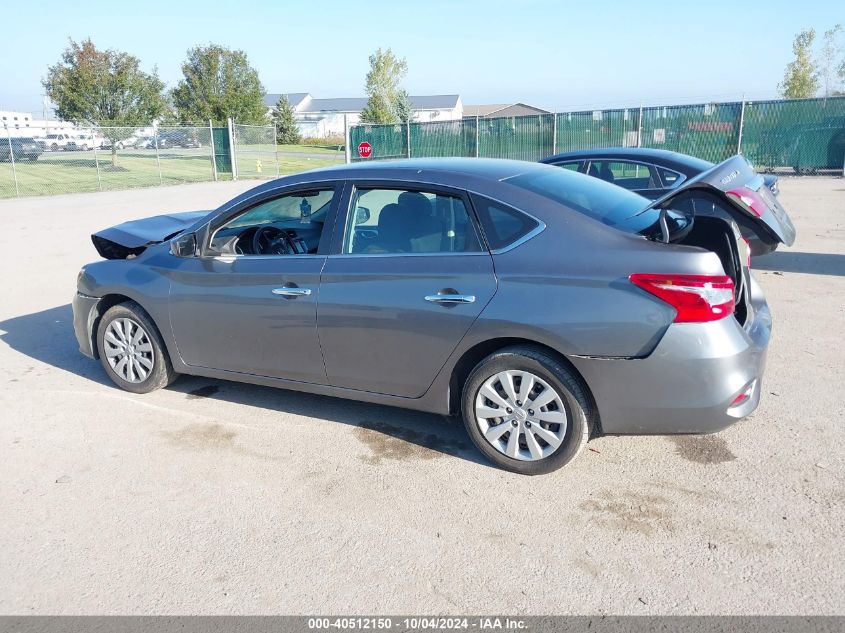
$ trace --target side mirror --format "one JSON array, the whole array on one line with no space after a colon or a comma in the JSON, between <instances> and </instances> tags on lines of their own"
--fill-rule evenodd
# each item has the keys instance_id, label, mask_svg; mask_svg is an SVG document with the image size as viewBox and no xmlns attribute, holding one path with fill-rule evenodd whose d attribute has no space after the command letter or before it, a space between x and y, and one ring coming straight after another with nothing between
<instances>
[{"instance_id":1,"label":"side mirror","mask_svg":"<svg viewBox=\"0 0 845 633\"><path fill-rule=\"evenodd\" d=\"M175 238L170 242L170 249L172 254L178 257L195 257L197 254L197 244L196 235L193 233L189 233Z\"/></svg>"},{"instance_id":2,"label":"side mirror","mask_svg":"<svg viewBox=\"0 0 845 633\"><path fill-rule=\"evenodd\" d=\"M357 207L355 217L355 225L363 224L367 222L371 217L371 213L369 209L365 207Z\"/></svg>"}]
</instances>

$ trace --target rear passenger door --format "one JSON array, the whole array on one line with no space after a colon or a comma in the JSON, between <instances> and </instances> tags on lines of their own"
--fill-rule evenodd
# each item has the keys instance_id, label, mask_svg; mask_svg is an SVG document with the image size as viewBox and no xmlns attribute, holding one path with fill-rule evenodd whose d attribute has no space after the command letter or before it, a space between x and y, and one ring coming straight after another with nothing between
<instances>
[{"instance_id":1,"label":"rear passenger door","mask_svg":"<svg viewBox=\"0 0 845 633\"><path fill-rule=\"evenodd\" d=\"M359 182L348 188L342 208L348 209L344 222L340 213L333 246L322 271L317 314L318 329L329 385L412 398L423 395L467 331L497 290L491 254L484 247L465 192L437 187L402 185L386 182Z\"/></svg>"}]
</instances>

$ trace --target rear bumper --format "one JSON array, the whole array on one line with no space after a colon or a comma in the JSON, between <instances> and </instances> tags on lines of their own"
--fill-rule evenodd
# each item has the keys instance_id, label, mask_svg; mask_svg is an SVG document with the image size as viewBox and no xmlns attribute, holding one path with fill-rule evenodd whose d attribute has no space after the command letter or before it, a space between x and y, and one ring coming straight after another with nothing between
<instances>
[{"instance_id":1,"label":"rear bumper","mask_svg":"<svg viewBox=\"0 0 845 633\"><path fill-rule=\"evenodd\" d=\"M72 304L73 314L73 325L79 348L81 353L90 358L96 358L96 351L93 337L94 333L94 327L98 315L97 308L100 298L90 296L77 292L74 297Z\"/></svg>"},{"instance_id":2,"label":"rear bumper","mask_svg":"<svg viewBox=\"0 0 845 633\"><path fill-rule=\"evenodd\" d=\"M752 413L759 404L767 349L771 332L771 315L759 287L752 281L753 318L743 327L732 317L709 323L678 323L671 325L651 355L642 359L603 359L576 357L570 359L585 379L596 401L604 434L701 434L719 431ZM743 391L749 396L737 405L731 405Z\"/></svg>"}]
</instances>

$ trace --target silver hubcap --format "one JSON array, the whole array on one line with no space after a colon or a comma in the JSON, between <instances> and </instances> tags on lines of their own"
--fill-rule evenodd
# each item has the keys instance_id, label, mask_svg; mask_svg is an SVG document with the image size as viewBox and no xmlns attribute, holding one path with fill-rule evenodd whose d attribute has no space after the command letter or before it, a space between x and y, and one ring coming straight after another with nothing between
<instances>
[{"instance_id":1,"label":"silver hubcap","mask_svg":"<svg viewBox=\"0 0 845 633\"><path fill-rule=\"evenodd\" d=\"M145 381L154 367L154 354L152 345L147 333L140 324L129 318L120 318L113 321L108 325L104 337L104 352L111 368L122 380L132 383L139 383Z\"/></svg>"},{"instance_id":2,"label":"silver hubcap","mask_svg":"<svg viewBox=\"0 0 845 633\"><path fill-rule=\"evenodd\" d=\"M545 381L529 372L512 370L501 372L488 379L478 391L475 402L476 422L483 436L495 449L511 458L527 461L540 460L550 455L562 444L567 428L567 415L560 395Z\"/></svg>"}]
</instances>

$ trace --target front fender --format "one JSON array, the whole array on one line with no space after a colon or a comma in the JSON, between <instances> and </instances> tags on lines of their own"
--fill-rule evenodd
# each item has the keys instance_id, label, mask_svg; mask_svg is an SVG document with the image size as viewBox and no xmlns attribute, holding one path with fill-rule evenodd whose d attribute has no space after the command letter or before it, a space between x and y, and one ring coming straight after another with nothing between
<instances>
[{"instance_id":1,"label":"front fender","mask_svg":"<svg viewBox=\"0 0 845 633\"><path fill-rule=\"evenodd\" d=\"M174 341L169 316L169 298L170 280L155 268L135 259L126 260L105 260L86 265L81 271L77 284L77 296L96 298L96 304L89 308L95 316L87 318L90 340L94 340L100 317L114 302L109 300L105 305L103 301L115 296L124 297L137 303L149 314L159 331L174 367L181 364ZM96 347L92 345L92 354L96 354ZM76 305L74 305L75 317L76 322ZM79 300L81 305L87 301Z\"/></svg>"}]
</instances>

